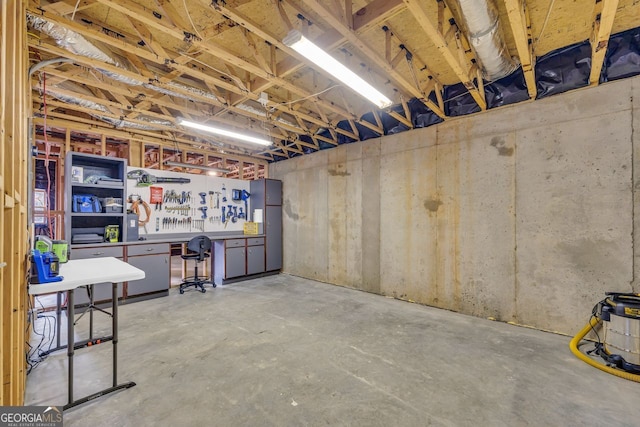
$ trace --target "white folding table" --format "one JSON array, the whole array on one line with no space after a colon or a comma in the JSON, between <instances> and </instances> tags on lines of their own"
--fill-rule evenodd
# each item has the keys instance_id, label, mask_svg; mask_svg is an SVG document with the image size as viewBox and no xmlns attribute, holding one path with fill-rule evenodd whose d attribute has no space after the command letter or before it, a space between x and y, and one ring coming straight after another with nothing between
<instances>
[{"instance_id":1,"label":"white folding table","mask_svg":"<svg viewBox=\"0 0 640 427\"><path fill-rule=\"evenodd\" d=\"M72 260L60 265L60 276L64 277L62 281L40 284L30 284L29 289L29 295L38 295L58 292L58 298L57 311L60 312L60 292L67 292L67 325L68 385L68 403L64 406L65 410L118 390L135 386L134 382L117 383L118 301L117 289L118 283L143 279L145 275L144 271L114 257L105 257L76 260ZM74 304L74 289L83 286L92 286L101 283L112 283L112 336L104 341L111 340L113 349L113 385L108 388L76 400L73 399L73 362L74 350L79 347L83 347L88 343L86 342L79 346L74 342L74 325L75 321ZM93 343L91 335L89 343ZM59 342L59 329L58 331L58 344ZM64 348L59 345L57 349ZM90 328L92 333L93 324Z\"/></svg>"}]
</instances>

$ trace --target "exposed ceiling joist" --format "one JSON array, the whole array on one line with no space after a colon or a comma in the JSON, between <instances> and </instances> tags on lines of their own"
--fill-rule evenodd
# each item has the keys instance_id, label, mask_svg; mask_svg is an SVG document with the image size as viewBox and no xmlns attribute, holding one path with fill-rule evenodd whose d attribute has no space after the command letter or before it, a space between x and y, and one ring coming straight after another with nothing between
<instances>
[{"instance_id":1,"label":"exposed ceiling joist","mask_svg":"<svg viewBox=\"0 0 640 427\"><path fill-rule=\"evenodd\" d=\"M395 122L406 128L422 122L412 98L418 98L439 116L444 118L446 88L462 82L467 90L463 103L477 103L481 109L502 105L500 95L485 99L484 82L471 43L477 41L459 21L461 10L456 2L448 0L30 0L28 14L42 17L45 21L29 18L29 58L32 65L64 56L74 63L48 64L32 78L34 116L44 113L38 101L44 81L52 96L55 89L60 97L47 96L49 123L66 119L76 127L67 128L69 143L97 129L117 141L133 141L155 146L156 154L176 152L175 141L193 151L210 149L213 156L226 157L219 150L263 162L305 154L346 140L358 140L386 133ZM536 96L535 58L588 39L591 43L590 85L598 85L610 35L640 27L637 0L599 0L566 2L543 0L495 0L500 26L508 26L503 43L510 55L520 57L526 90L519 74L509 81L519 93L505 104ZM298 29L317 45L390 95L396 105L383 112L342 86L281 42L291 29ZM230 142L210 139L174 124L177 117L270 135L273 146L242 148ZM93 150L100 151L103 137L89 139L97 141ZM500 89L501 85L491 85L486 94ZM137 126L158 122L159 128ZM132 126L128 131L119 130L121 126ZM89 59L95 53L103 60ZM461 113L452 108L452 116Z\"/></svg>"},{"instance_id":2,"label":"exposed ceiling joist","mask_svg":"<svg viewBox=\"0 0 640 427\"><path fill-rule=\"evenodd\" d=\"M593 15L593 25L590 40L592 49L591 70L589 80L590 85L598 85L602 68L618 5L619 0L600 0L595 3Z\"/></svg>"},{"instance_id":3,"label":"exposed ceiling joist","mask_svg":"<svg viewBox=\"0 0 640 427\"><path fill-rule=\"evenodd\" d=\"M444 112L440 110L438 106L428 100L428 94L425 94L423 88L417 87L413 83L408 80L387 61L379 56L374 49L370 47L350 28L316 0L302 0L306 7L318 15L333 28L337 30L345 39L359 50L365 57L382 70L394 81L405 94L415 97L423 101L433 111L441 117L444 117Z\"/></svg>"},{"instance_id":4,"label":"exposed ceiling joist","mask_svg":"<svg viewBox=\"0 0 640 427\"><path fill-rule=\"evenodd\" d=\"M199 39L196 37L190 37L189 40L192 45L199 47L229 64L260 77L271 80L277 85L286 89L299 96L304 98L313 97L313 94L297 86L290 83L282 78L267 72L258 65L253 64L235 55L220 45ZM113 9L130 16L150 26L163 33L179 40L185 40L185 32L179 28L155 17L151 11L129 0L96 0L99 2ZM330 103L323 101L318 101L324 108L342 115L346 118L350 117L347 112L336 107Z\"/></svg>"},{"instance_id":5,"label":"exposed ceiling joist","mask_svg":"<svg viewBox=\"0 0 640 427\"><path fill-rule=\"evenodd\" d=\"M417 0L403 0L409 10L420 26L435 45L437 49L446 61L460 81L462 82L482 110L486 110L486 102L484 98L484 93L481 93L469 73L462 64L458 57L459 49L455 49L450 46L445 37L431 21L422 8Z\"/></svg>"},{"instance_id":6,"label":"exposed ceiling joist","mask_svg":"<svg viewBox=\"0 0 640 427\"><path fill-rule=\"evenodd\" d=\"M537 92L534 71L533 43L529 21L528 11L523 0L503 0L507 9L507 14L516 45L518 55L524 75L530 99L535 99Z\"/></svg>"}]
</instances>

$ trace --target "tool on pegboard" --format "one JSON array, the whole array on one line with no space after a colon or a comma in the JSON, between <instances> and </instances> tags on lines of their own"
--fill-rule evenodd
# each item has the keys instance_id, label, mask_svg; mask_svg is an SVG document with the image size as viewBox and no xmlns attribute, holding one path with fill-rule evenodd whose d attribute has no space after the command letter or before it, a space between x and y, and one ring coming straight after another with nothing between
<instances>
[{"instance_id":1,"label":"tool on pegboard","mask_svg":"<svg viewBox=\"0 0 640 427\"><path fill-rule=\"evenodd\" d=\"M155 206L155 210L162 210L163 198L163 189L164 188L160 187L151 186L150 189L150 204L156 205Z\"/></svg>"}]
</instances>

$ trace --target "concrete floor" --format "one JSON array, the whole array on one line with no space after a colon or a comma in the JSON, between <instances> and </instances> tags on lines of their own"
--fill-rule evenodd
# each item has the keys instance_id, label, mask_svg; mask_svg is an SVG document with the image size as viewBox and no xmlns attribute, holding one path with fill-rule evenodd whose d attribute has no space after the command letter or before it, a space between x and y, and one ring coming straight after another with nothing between
<instances>
[{"instance_id":1,"label":"concrete floor","mask_svg":"<svg viewBox=\"0 0 640 427\"><path fill-rule=\"evenodd\" d=\"M640 385L602 372L573 357L568 348L569 337L498 323L286 275L278 275L181 295L173 288L168 297L120 306L119 380L134 380L138 385L65 412L65 426L145 426L149 425L212 426L258 425L477 426L551 426L570 425L637 426L640 418ZM51 356L28 376L26 405L63 405L66 401L66 356L63 351ZM111 343L76 352L76 397L110 385ZM110 330L107 316L99 316L104 331Z\"/></svg>"}]
</instances>

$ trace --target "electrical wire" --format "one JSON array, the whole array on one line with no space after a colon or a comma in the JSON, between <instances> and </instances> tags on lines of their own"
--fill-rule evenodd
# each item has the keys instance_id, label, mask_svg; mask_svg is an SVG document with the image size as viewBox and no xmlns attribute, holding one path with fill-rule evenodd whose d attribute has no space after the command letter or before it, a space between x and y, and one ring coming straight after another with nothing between
<instances>
[{"instance_id":1,"label":"electrical wire","mask_svg":"<svg viewBox=\"0 0 640 427\"><path fill-rule=\"evenodd\" d=\"M57 319L55 316L42 314L38 315L32 303L32 298L28 298L29 310L29 314L31 321L31 325L34 335L40 337L36 345L32 346L30 342L26 342L26 346L30 349L26 353L27 375L31 373L40 363L46 359L53 345L55 334L55 330L57 326ZM44 311L44 307L39 299L35 297L40 305L42 311ZM40 330L37 324L38 323L42 326ZM41 322L37 322L38 318L43 320Z\"/></svg>"},{"instance_id":2,"label":"electrical wire","mask_svg":"<svg viewBox=\"0 0 640 427\"><path fill-rule=\"evenodd\" d=\"M77 10L80 2L80 0L77 0L77 1L74 8L71 18L71 21L73 21Z\"/></svg>"},{"instance_id":3,"label":"electrical wire","mask_svg":"<svg viewBox=\"0 0 640 427\"><path fill-rule=\"evenodd\" d=\"M189 53L184 52L179 52L183 55L190 56L190 61L196 62L210 69L227 77L233 81L240 89L246 92L249 92L249 90L239 78L228 73L220 70L208 64L193 57L193 52Z\"/></svg>"},{"instance_id":4,"label":"electrical wire","mask_svg":"<svg viewBox=\"0 0 640 427\"><path fill-rule=\"evenodd\" d=\"M548 22L552 10L555 2L555 0L551 0L545 19L543 25L539 34L536 38L536 43L540 40Z\"/></svg>"},{"instance_id":5,"label":"electrical wire","mask_svg":"<svg viewBox=\"0 0 640 427\"><path fill-rule=\"evenodd\" d=\"M187 6L186 4L186 0L183 0L183 5L185 9L186 13L187 16L194 30L196 35L202 40L203 38L199 33L192 19Z\"/></svg>"},{"instance_id":6,"label":"electrical wire","mask_svg":"<svg viewBox=\"0 0 640 427\"><path fill-rule=\"evenodd\" d=\"M338 87L343 86L339 84L336 84L319 92L312 94L302 98L297 99L292 101L280 103L280 105L290 105L310 98L315 97L335 88ZM271 112L275 111L275 107L272 107L270 111Z\"/></svg>"},{"instance_id":7,"label":"electrical wire","mask_svg":"<svg viewBox=\"0 0 640 427\"><path fill-rule=\"evenodd\" d=\"M47 126L46 122L48 113L47 109L46 86L46 74L44 71L42 74L43 110L43 131L45 146L45 152L44 167L45 167L47 183L46 188L46 202L45 206L47 226L49 230L48 237L55 239L55 234L53 226L53 221L51 215L51 208L50 204L51 198L51 178L49 164L51 146L48 140L47 133Z\"/></svg>"}]
</instances>

